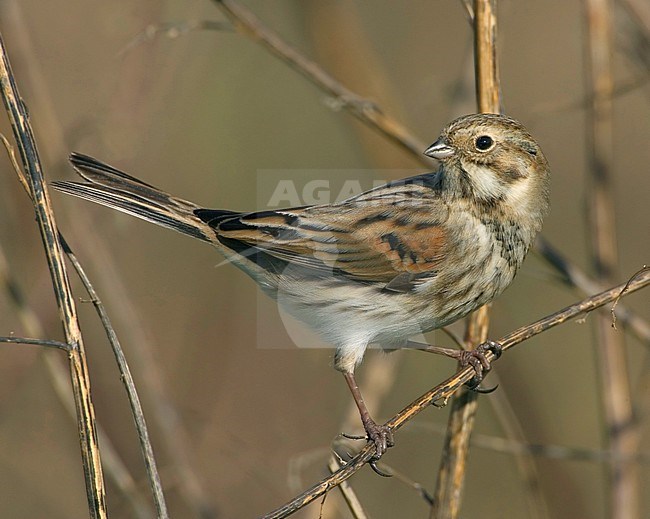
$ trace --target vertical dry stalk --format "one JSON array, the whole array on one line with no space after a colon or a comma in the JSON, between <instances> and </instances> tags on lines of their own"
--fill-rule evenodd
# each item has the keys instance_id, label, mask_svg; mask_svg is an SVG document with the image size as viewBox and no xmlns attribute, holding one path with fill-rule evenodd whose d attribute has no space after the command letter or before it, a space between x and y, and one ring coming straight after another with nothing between
<instances>
[{"instance_id":1,"label":"vertical dry stalk","mask_svg":"<svg viewBox=\"0 0 650 519\"><path fill-rule=\"evenodd\" d=\"M459 517L463 486L469 453L469 443L478 406L478 393L463 390L453 397L446 432L434 495L434 502L429 516L433 519L451 519ZM487 339L489 323L489 312L487 304L475 312L469 319L465 335L465 343L469 345L479 344Z\"/></svg>"},{"instance_id":2,"label":"vertical dry stalk","mask_svg":"<svg viewBox=\"0 0 650 519\"><path fill-rule=\"evenodd\" d=\"M496 0L476 0L474 6L475 69L476 73L476 91L478 110L482 113L500 113L500 88L498 62L496 51L497 24L496 9Z\"/></svg>"},{"instance_id":3,"label":"vertical dry stalk","mask_svg":"<svg viewBox=\"0 0 650 519\"><path fill-rule=\"evenodd\" d=\"M26 109L15 83L8 56L1 35L0 37L0 79L3 101L9 116L24 168L27 174L30 192L34 205L37 221L43 242L50 271L56 300L64 330L66 341L70 346L69 358L73 391L78 420L78 428L90 515L93 519L106 517L105 490L95 423L94 409L90 396L90 380L88 374L84 348L73 297L70 288L55 221L51 208L47 188L44 181L39 157Z\"/></svg>"},{"instance_id":4,"label":"vertical dry stalk","mask_svg":"<svg viewBox=\"0 0 650 519\"><path fill-rule=\"evenodd\" d=\"M599 281L606 283L611 282L618 261L614 211L610 177L613 163L612 122L612 98L613 84L611 67L612 19L612 6L608 0L584 0L587 33L586 60L587 64L586 85L591 102L588 111L587 130L587 148L590 172L588 196L588 222L591 232L592 258ZM610 468L611 502L611 517L631 519L639 516L639 466L633 460L638 449L639 435L634 419L623 335L613 331L609 317L601 314L597 319L598 358L609 448L614 455Z\"/></svg>"},{"instance_id":5,"label":"vertical dry stalk","mask_svg":"<svg viewBox=\"0 0 650 519\"><path fill-rule=\"evenodd\" d=\"M478 393L465 391L453 398L434 496L434 503L429 516L433 519L453 519L459 516L464 479L469 451L469 442L478 405ZM482 112L499 113L500 94L496 46L496 0L474 0L475 76L478 111ZM485 305L469 318L464 341L473 347L487 340L489 324L489 306Z\"/></svg>"}]
</instances>

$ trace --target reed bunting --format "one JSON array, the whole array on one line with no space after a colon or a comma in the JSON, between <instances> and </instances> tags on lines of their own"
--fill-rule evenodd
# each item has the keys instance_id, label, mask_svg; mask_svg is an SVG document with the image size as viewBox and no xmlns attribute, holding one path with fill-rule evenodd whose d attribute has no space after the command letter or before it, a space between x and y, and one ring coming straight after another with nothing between
<instances>
[{"instance_id":1,"label":"reed bunting","mask_svg":"<svg viewBox=\"0 0 650 519\"><path fill-rule=\"evenodd\" d=\"M258 212L240 212L204 208L170 195L93 158L73 152L69 160L86 182L54 182L55 189L110 207L212 244L288 311L336 346L334 366L343 373L355 400L368 438L375 444L375 457L379 457L393 444L391 429L372 420L353 375L359 365L369 344L375 343L387 350L405 347L410 337L450 324L497 297L512 281L541 226L549 205L549 166L539 146L523 126L509 117L493 114L475 114L453 120L424 154L440 161L439 171L395 181L337 203ZM488 344L471 353L435 347L426 348L475 366L478 382L486 365L484 352Z\"/></svg>"}]
</instances>

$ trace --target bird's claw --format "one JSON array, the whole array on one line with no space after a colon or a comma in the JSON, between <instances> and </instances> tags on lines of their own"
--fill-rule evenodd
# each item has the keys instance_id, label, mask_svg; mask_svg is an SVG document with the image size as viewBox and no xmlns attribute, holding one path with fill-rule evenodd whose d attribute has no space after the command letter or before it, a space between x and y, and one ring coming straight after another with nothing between
<instances>
[{"instance_id":1,"label":"bird's claw","mask_svg":"<svg viewBox=\"0 0 650 519\"><path fill-rule=\"evenodd\" d=\"M376 459L372 459L372 460L368 462L369 465L374 472L380 476L385 477L387 478L392 477L392 474L384 472L380 469L378 468Z\"/></svg>"},{"instance_id":2,"label":"bird's claw","mask_svg":"<svg viewBox=\"0 0 650 519\"><path fill-rule=\"evenodd\" d=\"M481 394L489 394L493 392L498 388L498 384L490 388L481 388L476 386L472 387L468 387L468 389L474 392Z\"/></svg>"},{"instance_id":3,"label":"bird's claw","mask_svg":"<svg viewBox=\"0 0 650 519\"><path fill-rule=\"evenodd\" d=\"M486 375L491 369L491 364L485 354L490 351L494 356L495 360L500 357L503 349L500 343L489 340L477 346L474 350L461 351L459 362L462 367L470 366L475 370L475 375L466 384L470 389L480 393L490 393L495 390L498 386L485 390L479 389L478 387Z\"/></svg>"},{"instance_id":4,"label":"bird's claw","mask_svg":"<svg viewBox=\"0 0 650 519\"><path fill-rule=\"evenodd\" d=\"M373 421L369 421L364 424L368 440L374 443L375 447L375 453L372 459L375 461L381 458L388 448L392 447L394 444L393 434L391 428L385 425L381 425L377 424Z\"/></svg>"},{"instance_id":5,"label":"bird's claw","mask_svg":"<svg viewBox=\"0 0 650 519\"><path fill-rule=\"evenodd\" d=\"M340 435L346 439L357 440L367 440L372 442L375 446L375 453L372 460L378 460L386 451L386 450L394 445L394 441L392 431L389 426L376 424L373 420L363 424L367 435L355 435L342 432Z\"/></svg>"},{"instance_id":6,"label":"bird's claw","mask_svg":"<svg viewBox=\"0 0 650 519\"><path fill-rule=\"evenodd\" d=\"M385 425L380 425L371 420L363 423L366 432L366 436L355 435L344 433L339 433L342 437L353 440L357 440L366 439L374 443L375 449L375 453L368 463L374 472L383 477L392 477L392 474L385 472L378 468L377 461L382 457L386 450L394 445L393 434L391 428Z\"/></svg>"},{"instance_id":7,"label":"bird's claw","mask_svg":"<svg viewBox=\"0 0 650 519\"><path fill-rule=\"evenodd\" d=\"M361 435L355 435L342 432L339 434L344 438L352 440L362 440L367 438L367 436Z\"/></svg>"}]
</instances>

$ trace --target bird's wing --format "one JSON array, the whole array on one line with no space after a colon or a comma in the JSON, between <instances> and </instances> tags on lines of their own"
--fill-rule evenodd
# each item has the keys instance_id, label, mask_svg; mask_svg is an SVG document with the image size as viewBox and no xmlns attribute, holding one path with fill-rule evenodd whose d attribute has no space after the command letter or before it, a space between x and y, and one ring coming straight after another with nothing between
<instances>
[{"instance_id":1,"label":"bird's wing","mask_svg":"<svg viewBox=\"0 0 650 519\"><path fill-rule=\"evenodd\" d=\"M423 280L435 274L437 267L445 254L448 238L442 225L447 219L448 209L435 190L419 183L394 183L362 194L337 204L233 215L211 210L197 210L194 214L215 229L218 238L224 245L239 251L248 251L266 258L270 257L294 266L302 267L315 274L326 275L333 272L363 282L385 283L385 289L401 292L410 290Z\"/></svg>"}]
</instances>

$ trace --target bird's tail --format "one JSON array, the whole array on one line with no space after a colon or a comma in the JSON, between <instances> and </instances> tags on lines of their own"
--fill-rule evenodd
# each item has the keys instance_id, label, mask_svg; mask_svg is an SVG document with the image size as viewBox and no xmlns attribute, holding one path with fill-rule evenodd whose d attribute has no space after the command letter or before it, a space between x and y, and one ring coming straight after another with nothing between
<instances>
[{"instance_id":1,"label":"bird's tail","mask_svg":"<svg viewBox=\"0 0 650 519\"><path fill-rule=\"evenodd\" d=\"M56 190L109 207L142 219L177 231L213 244L217 243L215 232L207 223L198 218L195 212L199 207L193 203L174 197L119 170L88 156L73 152L70 156L70 160L77 173L87 182L56 181L51 184Z\"/></svg>"}]
</instances>

